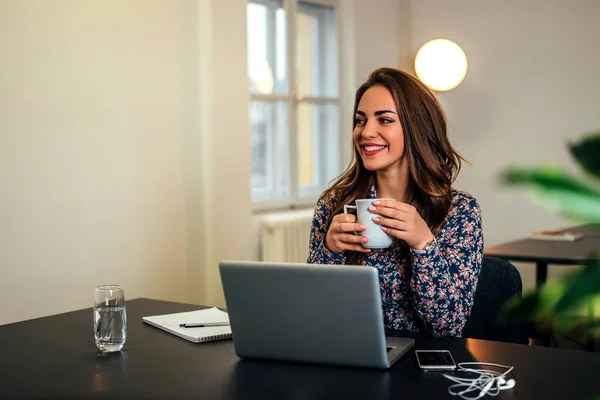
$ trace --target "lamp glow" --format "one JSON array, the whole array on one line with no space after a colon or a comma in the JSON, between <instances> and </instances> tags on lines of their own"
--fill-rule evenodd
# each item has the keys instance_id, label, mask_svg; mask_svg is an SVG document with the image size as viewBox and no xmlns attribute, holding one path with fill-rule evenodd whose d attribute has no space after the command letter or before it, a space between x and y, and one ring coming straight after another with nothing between
<instances>
[{"instance_id":1,"label":"lamp glow","mask_svg":"<svg viewBox=\"0 0 600 400\"><path fill-rule=\"evenodd\" d=\"M452 41L445 39L435 39L424 44L419 50L415 58L415 70L419 79L430 88L437 91L448 91L458 86L465 78L467 71L467 59L465 54L459 45Z\"/></svg>"}]
</instances>

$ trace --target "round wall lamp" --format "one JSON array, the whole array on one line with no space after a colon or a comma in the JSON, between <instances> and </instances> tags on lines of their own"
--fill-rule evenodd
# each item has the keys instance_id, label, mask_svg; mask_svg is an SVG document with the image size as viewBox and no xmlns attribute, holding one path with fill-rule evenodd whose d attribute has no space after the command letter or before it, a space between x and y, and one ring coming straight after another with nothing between
<instances>
[{"instance_id":1,"label":"round wall lamp","mask_svg":"<svg viewBox=\"0 0 600 400\"><path fill-rule=\"evenodd\" d=\"M437 91L448 91L458 86L465 78L467 71L467 59L465 54L459 45L452 41L445 39L435 39L424 44L417 53L415 59L415 70L419 79L431 89Z\"/></svg>"}]
</instances>

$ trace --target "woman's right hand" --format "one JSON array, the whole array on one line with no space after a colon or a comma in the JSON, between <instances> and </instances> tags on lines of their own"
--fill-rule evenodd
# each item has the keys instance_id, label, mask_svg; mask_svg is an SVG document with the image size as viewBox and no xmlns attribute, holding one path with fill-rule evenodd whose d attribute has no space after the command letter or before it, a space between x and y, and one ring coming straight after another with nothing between
<instances>
[{"instance_id":1,"label":"woman's right hand","mask_svg":"<svg viewBox=\"0 0 600 400\"><path fill-rule=\"evenodd\" d=\"M366 229L366 225L358 223L356 215L343 213L334 216L331 223L325 239L325 246L331 251L335 253L340 253L346 250L356 251L366 253L370 252L371 250L363 247L360 243L367 243L369 239L365 236L360 236L355 234L354 232L361 232Z\"/></svg>"}]
</instances>

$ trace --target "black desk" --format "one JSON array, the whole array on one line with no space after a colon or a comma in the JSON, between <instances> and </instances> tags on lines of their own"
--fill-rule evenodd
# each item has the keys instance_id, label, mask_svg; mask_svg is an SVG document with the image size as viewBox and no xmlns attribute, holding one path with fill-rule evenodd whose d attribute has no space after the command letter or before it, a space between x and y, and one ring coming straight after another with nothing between
<instances>
[{"instance_id":1,"label":"black desk","mask_svg":"<svg viewBox=\"0 0 600 400\"><path fill-rule=\"evenodd\" d=\"M484 255L493 256L519 262L532 262L536 263L536 285L539 286L545 282L547 278L547 274L548 264L571 265L580 265L584 263L590 253L600 251L600 230L592 224L564 229L565 231L583 233L583 238L574 242L562 241L549 241L533 239L521 239L491 247L485 248Z\"/></svg>"},{"instance_id":2,"label":"black desk","mask_svg":"<svg viewBox=\"0 0 600 400\"><path fill-rule=\"evenodd\" d=\"M458 399L447 394L449 382L438 373L426 373L418 370L412 351L388 371L239 360L234 353L232 341L194 344L142 323L141 316L192 310L199 307L145 299L127 301L128 325L128 338L123 352L106 356L97 354L93 339L92 311L89 309L0 326L0 380L0 398L14 397L95 398L129 398L274 399L335 399L339 398L378 399ZM588 399L600 393L600 387L593 378L600 369L600 355L592 353L465 339L418 340L416 348L443 348L451 350L457 362L479 360L515 366L516 389L500 394L501 399Z\"/></svg>"}]
</instances>

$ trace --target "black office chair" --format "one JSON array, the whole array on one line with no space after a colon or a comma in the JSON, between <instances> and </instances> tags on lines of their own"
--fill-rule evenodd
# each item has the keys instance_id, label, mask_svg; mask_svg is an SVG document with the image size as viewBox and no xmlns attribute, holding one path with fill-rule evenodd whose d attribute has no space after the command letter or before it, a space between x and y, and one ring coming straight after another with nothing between
<instances>
[{"instance_id":1,"label":"black office chair","mask_svg":"<svg viewBox=\"0 0 600 400\"><path fill-rule=\"evenodd\" d=\"M520 274L513 264L506 260L494 257L484 256L478 284L474 296L474 302L471 314L462 332L463 337L497 341L515 343L528 344L529 340L525 327L519 324L504 324L497 322L497 317L504 303L513 296L520 296L522 292L522 283Z\"/></svg>"}]
</instances>

